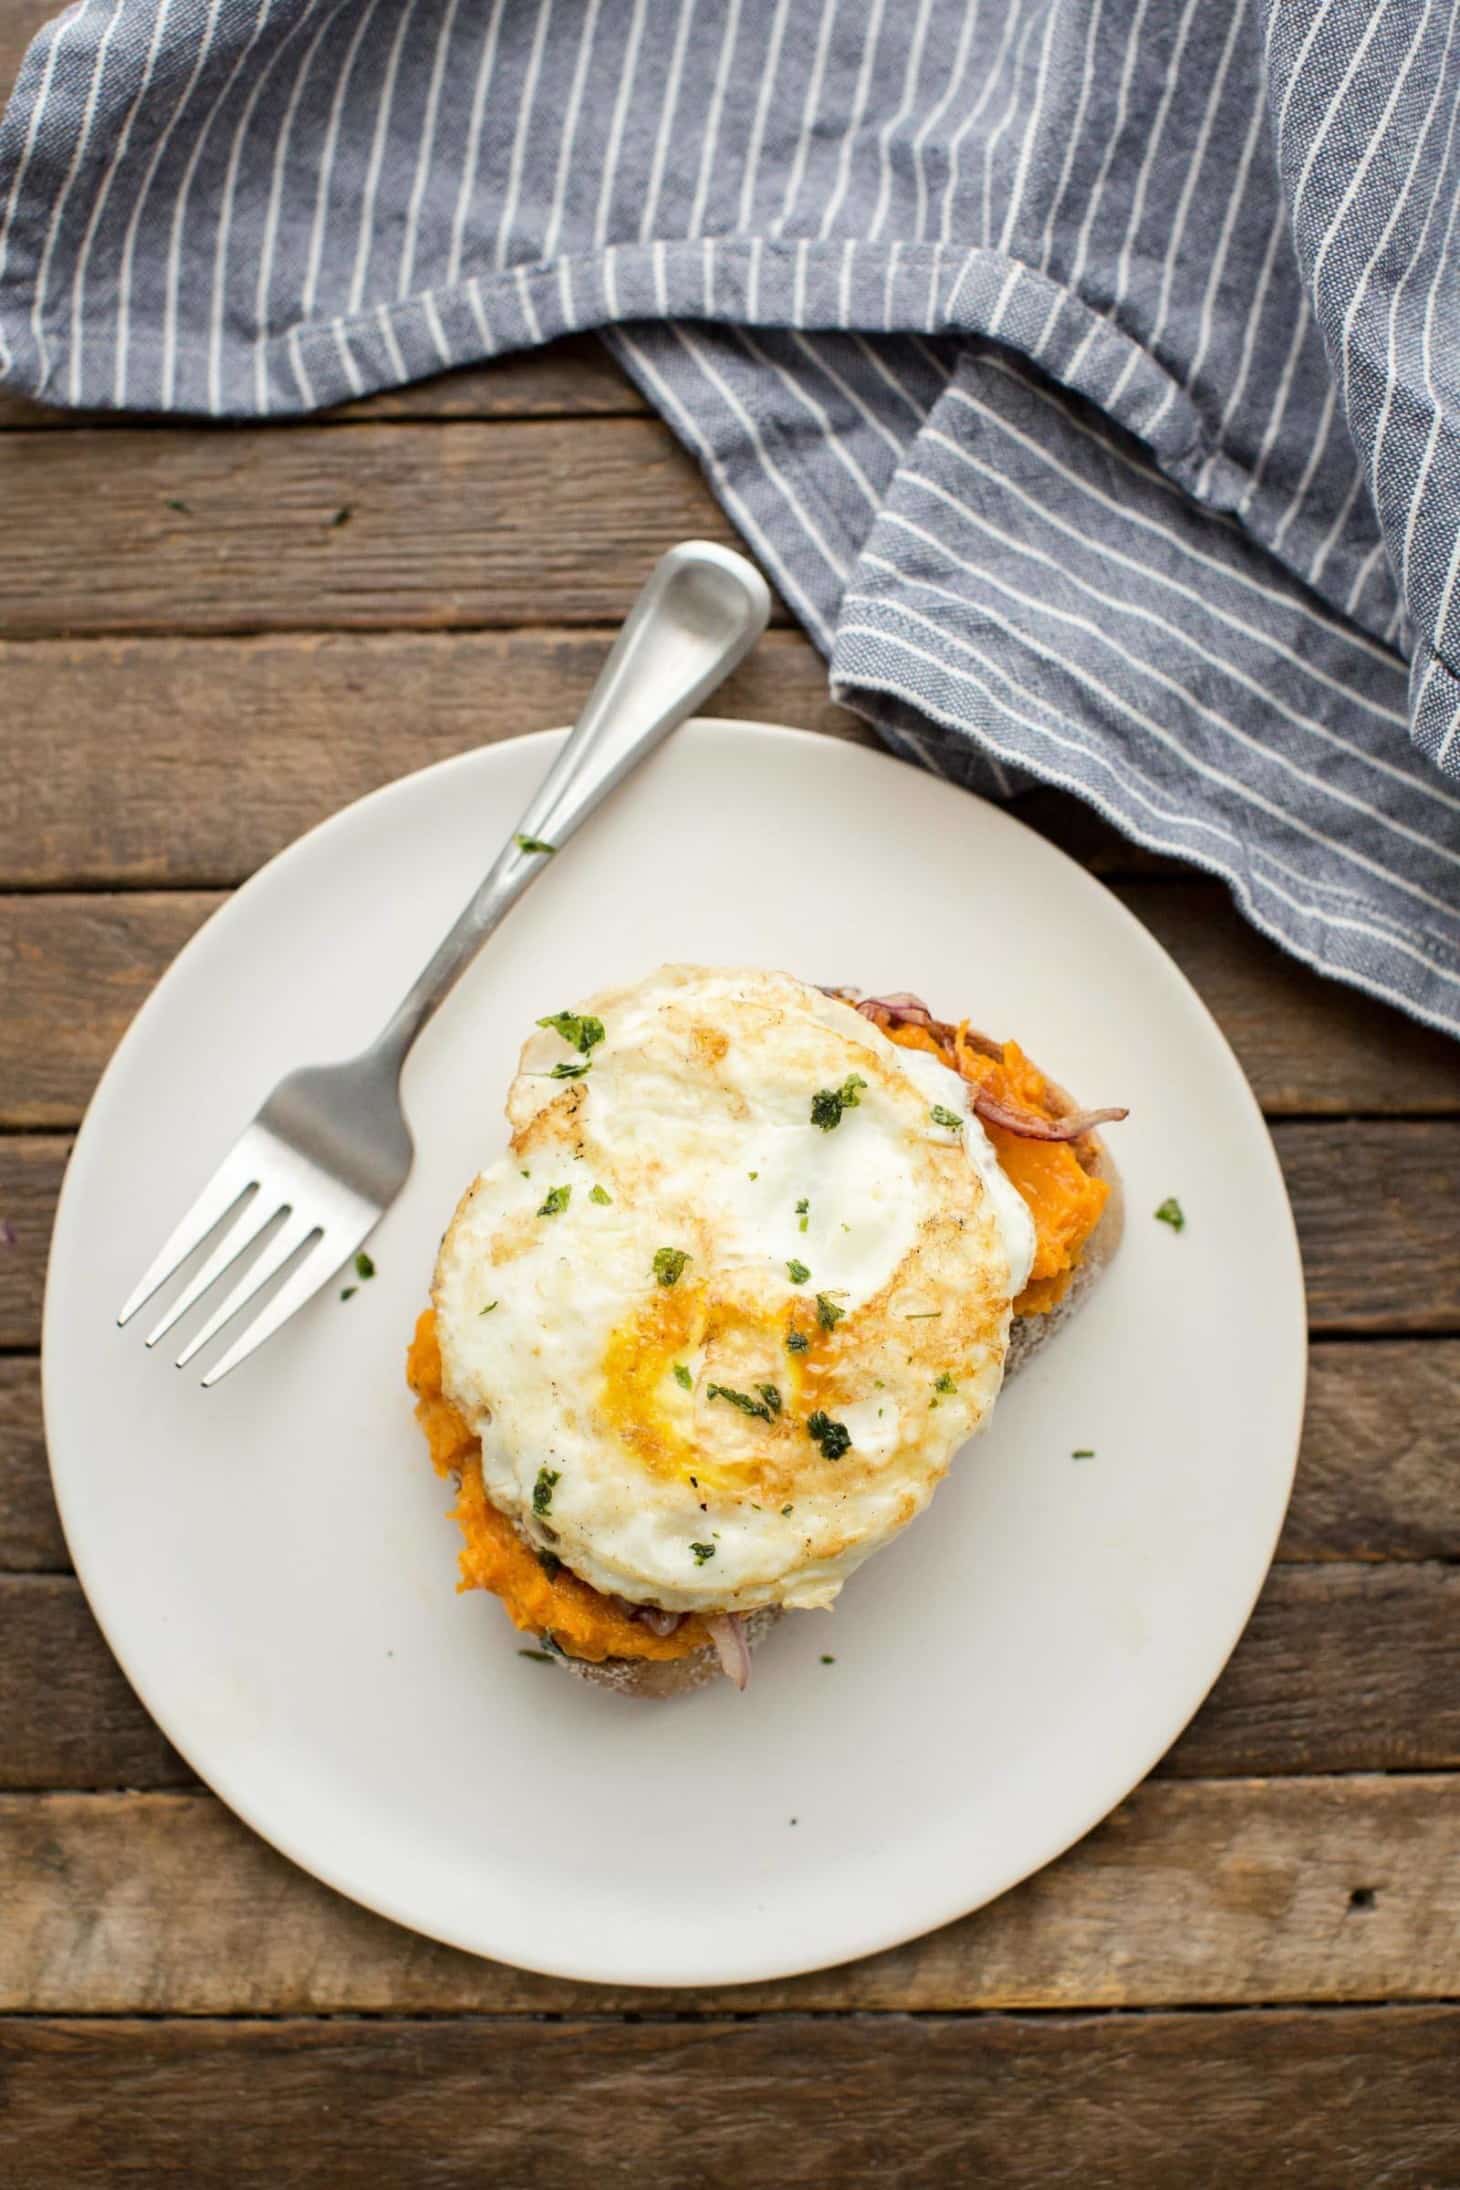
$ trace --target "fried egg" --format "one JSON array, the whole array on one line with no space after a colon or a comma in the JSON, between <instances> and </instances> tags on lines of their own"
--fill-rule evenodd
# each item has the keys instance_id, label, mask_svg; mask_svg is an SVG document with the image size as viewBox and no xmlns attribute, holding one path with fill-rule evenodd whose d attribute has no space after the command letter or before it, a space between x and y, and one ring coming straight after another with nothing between
<instances>
[{"instance_id":1,"label":"fried egg","mask_svg":"<svg viewBox=\"0 0 1460 2190\"><path fill-rule=\"evenodd\" d=\"M1024 1287L1035 1249L1030 1217L965 1103L963 1082L931 1055L897 1047L847 1005L783 973L673 966L551 1017L528 1038L507 1103L512 1147L468 1189L442 1243L433 1290L446 1391L480 1438L485 1494L531 1539L600 1591L678 1612L829 1606L850 1572L925 1507L953 1454L986 1419L1001 1385L1013 1297Z\"/></svg>"}]
</instances>

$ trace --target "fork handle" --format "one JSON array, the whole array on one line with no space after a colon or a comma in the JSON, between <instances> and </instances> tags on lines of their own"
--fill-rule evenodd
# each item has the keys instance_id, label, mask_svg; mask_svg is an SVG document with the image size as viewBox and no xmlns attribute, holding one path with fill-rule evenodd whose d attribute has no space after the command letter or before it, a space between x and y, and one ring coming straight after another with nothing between
<instances>
[{"instance_id":1,"label":"fork handle","mask_svg":"<svg viewBox=\"0 0 1460 2190\"><path fill-rule=\"evenodd\" d=\"M736 667L767 625L771 596L762 576L743 556L713 543L690 541L669 550L655 567L623 625L578 722L496 861L372 1047L375 1058L398 1073L417 1035L510 908L591 813Z\"/></svg>"}]
</instances>

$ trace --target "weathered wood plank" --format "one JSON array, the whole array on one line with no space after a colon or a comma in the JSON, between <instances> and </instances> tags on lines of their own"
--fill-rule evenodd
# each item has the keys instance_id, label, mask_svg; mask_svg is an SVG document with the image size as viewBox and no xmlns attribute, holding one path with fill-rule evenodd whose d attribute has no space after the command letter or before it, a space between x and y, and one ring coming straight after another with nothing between
<instances>
[{"instance_id":1,"label":"weathered wood plank","mask_svg":"<svg viewBox=\"0 0 1460 2190\"><path fill-rule=\"evenodd\" d=\"M1269 1112L1460 1112L1460 1054L1444 1039L1281 958L1274 947L1246 933L1218 885L1134 882L1120 887L1121 898L1185 965L1221 1017L1242 1058L1259 1099ZM194 929L223 901L220 893L0 895L0 977L8 1002L0 1027L0 1126L67 1128L78 1123L100 1071L134 1013Z\"/></svg>"},{"instance_id":2,"label":"weathered wood plank","mask_svg":"<svg viewBox=\"0 0 1460 2190\"><path fill-rule=\"evenodd\" d=\"M1455 1212L1460 1206L1460 1122L1403 1123L1315 1122L1279 1124L1273 1133L1301 1239L1311 1328L1316 1332L1453 1332L1460 1328L1460 1254L1456 1253Z\"/></svg>"},{"instance_id":3,"label":"weathered wood plank","mask_svg":"<svg viewBox=\"0 0 1460 2190\"><path fill-rule=\"evenodd\" d=\"M1460 1195L1460 1119L1369 1123L1279 1122L1274 1133L1302 1237L1312 1330L1320 1334L1358 1333L1452 1335L1460 1331L1460 1258L1455 1255L1453 1213ZM10 1216L17 1244L0 1252L0 1347L27 1348L38 1344L41 1294L49 1230L69 1143L63 1135L39 1134L0 1139L0 1217ZM1187 1210L1192 1223L1200 1223L1200 1211Z\"/></svg>"},{"instance_id":4,"label":"weathered wood plank","mask_svg":"<svg viewBox=\"0 0 1460 2190\"><path fill-rule=\"evenodd\" d=\"M70 1143L69 1139L49 1136L0 1141L0 1223L8 1227L0 1248L0 1348L36 1347L39 1343L41 1310L48 1245Z\"/></svg>"},{"instance_id":5,"label":"weathered wood plank","mask_svg":"<svg viewBox=\"0 0 1460 2190\"><path fill-rule=\"evenodd\" d=\"M595 338L583 335L381 392L318 415L323 420L351 423L381 419L438 421L646 415L650 408ZM140 423L136 417L114 412L74 412L0 391L0 428L71 428ZM180 430L177 419L158 418L145 421L170 431Z\"/></svg>"},{"instance_id":6,"label":"weathered wood plank","mask_svg":"<svg viewBox=\"0 0 1460 2190\"><path fill-rule=\"evenodd\" d=\"M78 1124L99 1073L142 1001L195 929L222 900L221 896L181 893L0 897L0 981L7 1003L0 1025L0 1127L64 1127Z\"/></svg>"},{"instance_id":7,"label":"weathered wood plank","mask_svg":"<svg viewBox=\"0 0 1460 2190\"><path fill-rule=\"evenodd\" d=\"M0 104L8 99L26 48L38 30L59 12L51 0L0 0Z\"/></svg>"},{"instance_id":8,"label":"weathered wood plank","mask_svg":"<svg viewBox=\"0 0 1460 2190\"><path fill-rule=\"evenodd\" d=\"M1427 1769L1460 1767L1460 1570L1448 1565L1285 1565L1274 1567L1247 1629L1208 1702L1159 1768L1166 1775L1186 1778L1237 1773Z\"/></svg>"},{"instance_id":9,"label":"weathered wood plank","mask_svg":"<svg viewBox=\"0 0 1460 2190\"><path fill-rule=\"evenodd\" d=\"M355 1906L293 1867L207 1795L0 1796L0 2010L56 2014L603 2013L660 2009L930 2012L1436 1999L1460 1995L1460 1888L1454 1779L1417 1776L1147 1784L1076 1850L985 1909L922 1939L863 1962L784 1981L681 1993L579 1984L523 1972L426 1941Z\"/></svg>"},{"instance_id":10,"label":"weathered wood plank","mask_svg":"<svg viewBox=\"0 0 1460 2190\"><path fill-rule=\"evenodd\" d=\"M68 1570L70 1562L50 1485L42 1414L39 1363L34 1357L0 1357L0 1570L53 1572Z\"/></svg>"},{"instance_id":11,"label":"weathered wood plank","mask_svg":"<svg viewBox=\"0 0 1460 2190\"><path fill-rule=\"evenodd\" d=\"M0 535L0 633L12 638L85 633L485 627L617 621L627 610L658 555L691 535L733 543L736 537L693 463L657 419L613 419L453 424L450 430L386 422L355 427L238 425L226 430L81 429L7 434L4 447L7 523Z\"/></svg>"},{"instance_id":12,"label":"weathered wood plank","mask_svg":"<svg viewBox=\"0 0 1460 2190\"><path fill-rule=\"evenodd\" d=\"M1460 2127L1453 2101L1460 2060L1460 2009L1420 2007L1332 2011L1287 2009L1198 2016L753 2018L743 2022L529 2023L493 2018L452 2022L237 2023L10 2020L0 2027L12 2146L25 2155L27 2190L73 2190L74 2184L181 2178L203 2190L274 2190L285 2152L291 2190L375 2190L383 2180L439 2190L502 2184L514 2190L582 2190L580 2185L661 2181L685 2190L921 2190L933 2185L997 2183L1004 2190L1061 2182L1174 2190L1200 2182L1253 2190L1290 2180L1313 2190L1451 2183L1460 2171Z\"/></svg>"},{"instance_id":13,"label":"weathered wood plank","mask_svg":"<svg viewBox=\"0 0 1460 2190\"><path fill-rule=\"evenodd\" d=\"M1460 1343L1453 1341L1383 1341L1355 1346L1337 1341L1315 1347L1310 1364L1309 1407L1294 1495L1277 1556L1283 1561L1460 1559L1460 1501L1456 1495L1455 1395L1460 1389ZM69 1568L46 1465L38 1363L33 1357L0 1358L0 1570L58 1572Z\"/></svg>"},{"instance_id":14,"label":"weathered wood plank","mask_svg":"<svg viewBox=\"0 0 1460 2190\"><path fill-rule=\"evenodd\" d=\"M77 1583L68 1577L0 1577L0 1629L6 1640L0 1655L0 1788L151 1787L196 1784L193 1776L142 1707L101 1636Z\"/></svg>"},{"instance_id":15,"label":"weathered wood plank","mask_svg":"<svg viewBox=\"0 0 1460 2190\"><path fill-rule=\"evenodd\" d=\"M1187 1778L1460 1767L1460 1568L1386 1562L1275 1567L1246 1634L1208 1703L1159 1769L1164 1777ZM195 1782L136 1701L96 1629L75 1581L63 1576L0 1575L0 1789L166 1788Z\"/></svg>"},{"instance_id":16,"label":"weathered wood plank","mask_svg":"<svg viewBox=\"0 0 1460 2190\"><path fill-rule=\"evenodd\" d=\"M481 745L574 719L606 655L612 634L555 630L497 634L277 637L251 639L65 642L0 645L0 685L7 696L0 744L13 758L0 768L0 884L35 886L138 884L229 885L240 881L285 844L341 806L406 772ZM868 726L829 701L824 665L800 633L771 632L705 711L794 723L874 743Z\"/></svg>"},{"instance_id":17,"label":"weathered wood plank","mask_svg":"<svg viewBox=\"0 0 1460 2190\"><path fill-rule=\"evenodd\" d=\"M1460 1558L1460 1444L1456 1426L1456 1396L1460 1391L1460 1345L1453 1341L1383 1341L1349 1346L1340 1341L1320 1343L1310 1352L1308 1404L1294 1494L1278 1551L1279 1559Z\"/></svg>"}]
</instances>

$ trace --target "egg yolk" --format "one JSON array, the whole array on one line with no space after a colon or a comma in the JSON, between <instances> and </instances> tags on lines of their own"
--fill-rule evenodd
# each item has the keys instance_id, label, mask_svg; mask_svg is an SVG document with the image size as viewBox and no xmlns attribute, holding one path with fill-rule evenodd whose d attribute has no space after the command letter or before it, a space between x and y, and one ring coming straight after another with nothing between
<instances>
[{"instance_id":1,"label":"egg yolk","mask_svg":"<svg viewBox=\"0 0 1460 2190\"><path fill-rule=\"evenodd\" d=\"M458 1502L451 1512L462 1532L459 1589L485 1588L500 1598L516 1628L549 1638L569 1656L596 1662L618 1657L664 1661L690 1656L709 1641L701 1619L691 1614L668 1636L657 1636L564 1566L550 1574L534 1548L485 1496L480 1444L463 1416L444 1393L434 1311L428 1307L419 1317L407 1357L407 1380L417 1398L416 1412L438 1473L459 1480Z\"/></svg>"}]
</instances>

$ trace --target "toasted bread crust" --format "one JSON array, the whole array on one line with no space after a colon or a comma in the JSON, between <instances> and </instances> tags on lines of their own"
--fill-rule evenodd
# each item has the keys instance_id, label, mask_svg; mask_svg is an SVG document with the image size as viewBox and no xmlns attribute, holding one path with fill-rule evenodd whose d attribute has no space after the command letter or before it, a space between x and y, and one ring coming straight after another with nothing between
<instances>
[{"instance_id":1,"label":"toasted bread crust","mask_svg":"<svg viewBox=\"0 0 1460 2190\"><path fill-rule=\"evenodd\" d=\"M1118 1247L1124 1227L1124 1197L1119 1172L1101 1136L1092 1133L1093 1173L1110 1185L1110 1195L1062 1298L1045 1313L1014 1318L1006 1360L1005 1380L1018 1373L1057 1335L1090 1296ZM723 1676L714 1646L707 1646L686 1657L664 1662L612 1659L596 1663L564 1657L559 1662L575 1676L625 1695L656 1698L689 1693ZM778 1606L749 1614L746 1623L747 1641L752 1650L783 1614ZM1079 1106L1064 1089L1050 1082L1049 1089L1057 1117L1067 1116Z\"/></svg>"}]
</instances>

